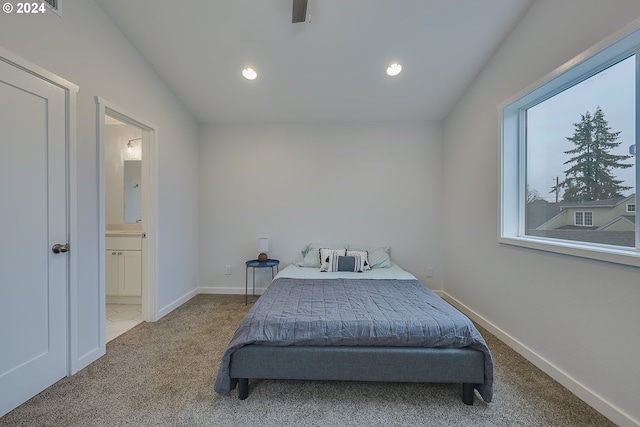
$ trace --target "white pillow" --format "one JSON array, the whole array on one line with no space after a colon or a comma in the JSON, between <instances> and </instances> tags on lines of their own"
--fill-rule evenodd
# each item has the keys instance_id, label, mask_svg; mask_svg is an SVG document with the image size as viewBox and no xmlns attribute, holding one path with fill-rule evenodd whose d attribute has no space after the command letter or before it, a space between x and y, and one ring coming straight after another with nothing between
<instances>
[{"instance_id":1,"label":"white pillow","mask_svg":"<svg viewBox=\"0 0 640 427\"><path fill-rule=\"evenodd\" d=\"M321 244L317 243L309 243L301 252L303 260L296 264L300 267L312 267L319 268L321 265L320 261L319 252L320 248L346 248L347 244L331 244L325 243Z\"/></svg>"},{"instance_id":2,"label":"white pillow","mask_svg":"<svg viewBox=\"0 0 640 427\"><path fill-rule=\"evenodd\" d=\"M390 253L391 249L390 246L380 247L371 246L367 245L349 244L348 247L349 250L360 251L367 251L368 257L368 261L372 269L379 268L386 268L391 267Z\"/></svg>"},{"instance_id":3,"label":"white pillow","mask_svg":"<svg viewBox=\"0 0 640 427\"><path fill-rule=\"evenodd\" d=\"M348 250L346 253L346 256L354 256L359 257L361 263L360 263L358 271L363 271L370 270L371 268L369 264L368 257L368 253L365 251L352 251Z\"/></svg>"},{"instance_id":4,"label":"white pillow","mask_svg":"<svg viewBox=\"0 0 640 427\"><path fill-rule=\"evenodd\" d=\"M322 248L319 249L320 263L320 271L331 271L333 262L334 256L344 256L346 252L346 249L333 249Z\"/></svg>"}]
</instances>

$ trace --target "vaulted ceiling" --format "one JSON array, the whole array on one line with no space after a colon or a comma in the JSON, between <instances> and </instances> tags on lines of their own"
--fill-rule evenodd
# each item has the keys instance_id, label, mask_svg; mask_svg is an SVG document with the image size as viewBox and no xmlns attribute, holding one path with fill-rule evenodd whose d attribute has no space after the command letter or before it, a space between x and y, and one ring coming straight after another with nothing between
<instances>
[{"instance_id":1,"label":"vaulted ceiling","mask_svg":"<svg viewBox=\"0 0 640 427\"><path fill-rule=\"evenodd\" d=\"M339 121L435 120L444 118L534 0L308 0L307 22L292 24L292 0L96 0L110 18L197 119L203 123L223 123ZM390 78L386 73L387 66L395 61L404 67L399 75ZM257 79L250 81L242 77L241 71L249 66L257 72Z\"/></svg>"}]
</instances>

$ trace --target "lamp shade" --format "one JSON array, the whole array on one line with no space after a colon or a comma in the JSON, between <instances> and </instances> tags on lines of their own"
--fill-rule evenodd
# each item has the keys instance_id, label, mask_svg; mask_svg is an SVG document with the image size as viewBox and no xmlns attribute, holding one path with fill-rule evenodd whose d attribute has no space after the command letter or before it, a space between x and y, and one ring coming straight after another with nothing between
<instances>
[{"instance_id":1,"label":"lamp shade","mask_svg":"<svg viewBox=\"0 0 640 427\"><path fill-rule=\"evenodd\" d=\"M258 241L258 252L261 253L261 252L265 252L265 253L269 251L269 242L268 238L259 238Z\"/></svg>"}]
</instances>

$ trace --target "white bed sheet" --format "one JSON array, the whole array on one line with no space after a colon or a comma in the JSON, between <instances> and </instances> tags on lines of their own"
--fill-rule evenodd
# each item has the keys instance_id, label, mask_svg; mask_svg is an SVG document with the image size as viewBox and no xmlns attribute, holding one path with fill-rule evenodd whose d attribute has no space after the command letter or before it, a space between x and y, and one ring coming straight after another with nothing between
<instances>
[{"instance_id":1,"label":"white bed sheet","mask_svg":"<svg viewBox=\"0 0 640 427\"><path fill-rule=\"evenodd\" d=\"M355 272L321 272L319 268L313 267L299 267L294 264L289 265L278 273L275 278L324 279L346 278L351 279L392 279L417 280L415 276L403 269L398 265L392 262L391 267L385 268L376 268L359 273Z\"/></svg>"}]
</instances>

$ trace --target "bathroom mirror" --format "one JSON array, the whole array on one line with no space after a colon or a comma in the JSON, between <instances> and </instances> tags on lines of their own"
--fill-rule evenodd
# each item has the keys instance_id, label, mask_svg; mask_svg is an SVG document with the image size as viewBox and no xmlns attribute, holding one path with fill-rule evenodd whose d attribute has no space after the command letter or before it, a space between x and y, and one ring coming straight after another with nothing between
<instances>
[{"instance_id":1,"label":"bathroom mirror","mask_svg":"<svg viewBox=\"0 0 640 427\"><path fill-rule=\"evenodd\" d=\"M141 189L142 185L141 181L142 173L142 160L124 160L124 223L137 223L141 222L142 208L142 193Z\"/></svg>"}]
</instances>

